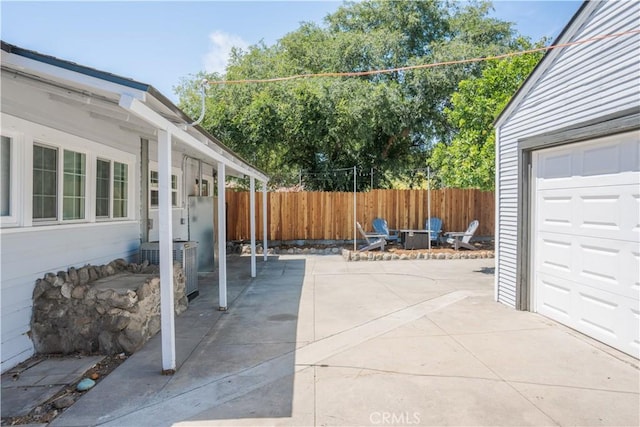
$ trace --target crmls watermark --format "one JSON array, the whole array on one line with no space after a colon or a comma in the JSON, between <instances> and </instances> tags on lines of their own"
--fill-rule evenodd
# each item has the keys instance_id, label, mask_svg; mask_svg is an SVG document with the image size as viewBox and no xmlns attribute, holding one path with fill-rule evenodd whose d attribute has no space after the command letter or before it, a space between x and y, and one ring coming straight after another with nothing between
<instances>
[{"instance_id":1,"label":"crmls watermark","mask_svg":"<svg viewBox=\"0 0 640 427\"><path fill-rule=\"evenodd\" d=\"M369 420L373 425L418 425L421 421L421 417L419 412L401 412L379 411L370 413Z\"/></svg>"}]
</instances>

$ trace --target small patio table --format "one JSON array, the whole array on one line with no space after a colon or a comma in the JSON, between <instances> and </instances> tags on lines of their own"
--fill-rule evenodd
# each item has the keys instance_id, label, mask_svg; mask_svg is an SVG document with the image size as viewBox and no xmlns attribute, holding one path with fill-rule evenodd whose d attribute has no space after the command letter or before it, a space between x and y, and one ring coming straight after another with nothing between
<instances>
[{"instance_id":1,"label":"small patio table","mask_svg":"<svg viewBox=\"0 0 640 427\"><path fill-rule=\"evenodd\" d=\"M404 249L428 249L431 236L431 230L421 229L400 229L401 240L404 247Z\"/></svg>"}]
</instances>

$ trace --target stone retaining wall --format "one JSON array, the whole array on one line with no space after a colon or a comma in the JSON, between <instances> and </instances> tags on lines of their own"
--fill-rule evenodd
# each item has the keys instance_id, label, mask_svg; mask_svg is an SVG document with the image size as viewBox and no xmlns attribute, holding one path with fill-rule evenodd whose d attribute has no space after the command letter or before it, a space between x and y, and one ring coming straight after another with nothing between
<instances>
[{"instance_id":1,"label":"stone retaining wall","mask_svg":"<svg viewBox=\"0 0 640 427\"><path fill-rule=\"evenodd\" d=\"M132 353L138 350L154 335L160 330L160 283L158 266L147 264L129 264L125 260L119 259L102 266L86 266L79 269L71 268L67 272L49 273L37 281L33 294L33 308L31 324L31 336L37 353L59 353L66 354L78 352L89 353L114 354L122 352ZM174 263L174 290L175 312L178 316L187 309L188 301L185 292L185 276L179 263Z\"/></svg>"},{"instance_id":2,"label":"stone retaining wall","mask_svg":"<svg viewBox=\"0 0 640 427\"><path fill-rule=\"evenodd\" d=\"M448 259L469 259L494 258L494 251L490 250L462 251L452 252L443 252L413 251L409 254L405 253L398 254L394 253L374 251L368 251L362 252L343 249L341 254L346 261L375 261L398 260L418 260L422 259L426 260L431 259L443 260Z\"/></svg>"}]
</instances>

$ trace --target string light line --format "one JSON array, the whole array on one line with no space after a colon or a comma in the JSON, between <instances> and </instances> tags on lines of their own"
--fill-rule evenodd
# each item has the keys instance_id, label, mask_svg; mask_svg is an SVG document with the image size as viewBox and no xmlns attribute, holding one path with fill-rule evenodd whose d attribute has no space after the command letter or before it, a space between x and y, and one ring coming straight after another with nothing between
<instances>
[{"instance_id":1,"label":"string light line","mask_svg":"<svg viewBox=\"0 0 640 427\"><path fill-rule=\"evenodd\" d=\"M628 35L640 34L640 30L629 30L624 32L595 36L585 39L543 47L491 56L485 56L467 59L447 61L441 62L408 66L379 70L371 70L355 72L333 72L302 74L281 77L262 79L222 80L208 80L209 85L239 84L279 82L305 78L328 77L353 77L386 74L403 71L433 68L441 66L472 63L506 58L539 52L585 44L608 39L620 37Z\"/></svg>"}]
</instances>

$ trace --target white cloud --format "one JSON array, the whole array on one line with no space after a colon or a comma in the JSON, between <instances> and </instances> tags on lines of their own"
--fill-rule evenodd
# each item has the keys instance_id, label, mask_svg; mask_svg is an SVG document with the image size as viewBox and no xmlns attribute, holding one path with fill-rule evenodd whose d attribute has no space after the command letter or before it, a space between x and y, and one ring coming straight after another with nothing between
<instances>
[{"instance_id":1,"label":"white cloud","mask_svg":"<svg viewBox=\"0 0 640 427\"><path fill-rule=\"evenodd\" d=\"M205 70L208 72L213 72L224 73L229 60L229 56L233 47L244 49L248 49L249 43L242 39L240 36L226 33L222 31L215 31L209 35L210 43L210 50L204 55L203 59Z\"/></svg>"}]
</instances>

